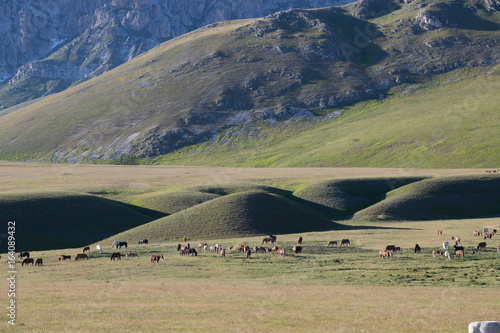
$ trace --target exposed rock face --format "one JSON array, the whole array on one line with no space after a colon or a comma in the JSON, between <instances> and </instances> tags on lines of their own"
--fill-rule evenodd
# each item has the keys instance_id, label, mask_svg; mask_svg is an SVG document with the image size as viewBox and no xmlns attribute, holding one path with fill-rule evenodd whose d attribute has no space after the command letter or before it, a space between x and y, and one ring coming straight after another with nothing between
<instances>
[{"instance_id":1,"label":"exposed rock face","mask_svg":"<svg viewBox=\"0 0 500 333\"><path fill-rule=\"evenodd\" d=\"M304 1L284 0L256 0L252 1L236 0L199 0L195 2L188 0L91 0L84 1L72 0L14 0L4 2L0 8L0 80L12 84L24 78L37 77L52 79L63 79L70 82L98 75L167 40L216 21L264 16L280 10L296 7L305 8L315 8L343 4L351 0L308 0Z\"/></svg>"}]
</instances>

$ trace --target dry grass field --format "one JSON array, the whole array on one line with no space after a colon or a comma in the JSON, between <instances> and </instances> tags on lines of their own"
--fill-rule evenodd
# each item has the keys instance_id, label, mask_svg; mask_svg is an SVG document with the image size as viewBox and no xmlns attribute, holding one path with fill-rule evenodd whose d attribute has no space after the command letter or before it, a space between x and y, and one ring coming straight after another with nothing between
<instances>
[{"instance_id":1,"label":"dry grass field","mask_svg":"<svg viewBox=\"0 0 500 333\"><path fill-rule=\"evenodd\" d=\"M498 235L489 240L487 250L472 255L468 252L480 241L471 231L485 227L500 228L500 218L484 219L399 222L341 222L352 227L343 230L303 233L303 254L292 254L291 247L296 244L298 234L278 235L277 245L288 250L284 259L274 254L253 254L250 260L236 250L229 251L225 258L201 251L194 257L180 256L175 249L176 241L140 245L130 239L128 250L119 250L122 254L131 251L140 254L138 259L110 260L110 253L118 251L103 243L103 254L97 254L93 243L89 261L59 262L58 257L64 253L74 257L82 248L31 252L33 258L44 258L44 266L22 266L18 258L16 286L16 327L6 323L8 280L1 279L0 290L3 294L4 319L0 326L1 332L253 332L465 332L469 322L479 320L499 320L500 296L500 253L495 250L500 243ZM112 196L112 189L120 187L120 193L140 193L166 187L170 188L207 183L223 183L237 180L256 181L263 179L293 189L299 184L312 183L326 179L355 177L442 176L478 173L484 170L326 169L276 169L124 166L46 165L0 163L1 191L46 189L106 189ZM467 251L464 259L453 257L449 262L431 254L453 236L460 236ZM261 245L261 237L209 240L209 246L219 242L224 248L238 244ZM381 259L377 253L390 243L403 248L390 260ZM327 247L328 241L350 238L352 247ZM162 253L165 259L155 266L150 263L149 255ZM1 266L6 276L8 269L5 250L2 250ZM414 254L413 247L416 242L422 247L422 253ZM436 229L443 229L443 235L437 235ZM200 240L191 240L196 248Z\"/></svg>"}]
</instances>

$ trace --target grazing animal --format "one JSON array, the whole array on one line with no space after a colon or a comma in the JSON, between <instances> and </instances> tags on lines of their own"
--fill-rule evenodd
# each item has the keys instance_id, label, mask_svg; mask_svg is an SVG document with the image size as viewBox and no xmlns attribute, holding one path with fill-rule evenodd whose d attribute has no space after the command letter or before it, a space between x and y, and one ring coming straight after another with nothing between
<instances>
[{"instance_id":1,"label":"grazing animal","mask_svg":"<svg viewBox=\"0 0 500 333\"><path fill-rule=\"evenodd\" d=\"M262 244L267 243L265 244L270 243L274 243L274 239L270 237L267 237L262 240Z\"/></svg>"},{"instance_id":2,"label":"grazing animal","mask_svg":"<svg viewBox=\"0 0 500 333\"><path fill-rule=\"evenodd\" d=\"M176 250L179 251L180 251L181 247L181 244L177 244L176 246Z\"/></svg>"},{"instance_id":3,"label":"grazing animal","mask_svg":"<svg viewBox=\"0 0 500 333\"><path fill-rule=\"evenodd\" d=\"M232 252L233 246L231 244L229 247L229 251L230 249Z\"/></svg>"},{"instance_id":4,"label":"grazing animal","mask_svg":"<svg viewBox=\"0 0 500 333\"><path fill-rule=\"evenodd\" d=\"M433 250L433 257L435 257L437 255L441 256L443 255L443 251L441 250Z\"/></svg>"},{"instance_id":5,"label":"grazing animal","mask_svg":"<svg viewBox=\"0 0 500 333\"><path fill-rule=\"evenodd\" d=\"M250 245L249 247L248 245L244 247L244 252L247 253L245 252L250 251Z\"/></svg>"},{"instance_id":6,"label":"grazing animal","mask_svg":"<svg viewBox=\"0 0 500 333\"><path fill-rule=\"evenodd\" d=\"M118 251L117 253L112 253L111 258L111 260L117 260L115 259L121 260L121 255Z\"/></svg>"},{"instance_id":7,"label":"grazing animal","mask_svg":"<svg viewBox=\"0 0 500 333\"><path fill-rule=\"evenodd\" d=\"M419 244L415 244L414 251L415 253L420 252L421 252L421 248L420 248Z\"/></svg>"},{"instance_id":8,"label":"grazing animal","mask_svg":"<svg viewBox=\"0 0 500 333\"><path fill-rule=\"evenodd\" d=\"M83 248L83 253L88 252L90 252L90 248L91 247L87 246Z\"/></svg>"},{"instance_id":9,"label":"grazing animal","mask_svg":"<svg viewBox=\"0 0 500 333\"><path fill-rule=\"evenodd\" d=\"M437 234L440 235L442 235L442 230L437 230Z\"/></svg>"},{"instance_id":10,"label":"grazing animal","mask_svg":"<svg viewBox=\"0 0 500 333\"><path fill-rule=\"evenodd\" d=\"M245 251L246 259L249 259L251 257L251 253L250 249L249 249Z\"/></svg>"},{"instance_id":11,"label":"grazing animal","mask_svg":"<svg viewBox=\"0 0 500 333\"><path fill-rule=\"evenodd\" d=\"M102 252L102 248L101 245L96 245L96 249L99 254L103 253Z\"/></svg>"},{"instance_id":12,"label":"grazing animal","mask_svg":"<svg viewBox=\"0 0 500 333\"><path fill-rule=\"evenodd\" d=\"M274 243L277 241L277 236L273 235L269 235L270 239L271 237L273 241L271 242Z\"/></svg>"},{"instance_id":13,"label":"grazing animal","mask_svg":"<svg viewBox=\"0 0 500 333\"><path fill-rule=\"evenodd\" d=\"M147 239L144 239L140 240L138 244L140 245L143 244L148 244L148 240Z\"/></svg>"},{"instance_id":14,"label":"grazing animal","mask_svg":"<svg viewBox=\"0 0 500 333\"><path fill-rule=\"evenodd\" d=\"M21 252L18 254L18 258L22 259L23 258L25 257L30 258L30 256L29 252Z\"/></svg>"},{"instance_id":15,"label":"grazing animal","mask_svg":"<svg viewBox=\"0 0 500 333\"><path fill-rule=\"evenodd\" d=\"M75 261L77 261L79 259L87 259L87 260L89 259L87 255L82 253L81 254L77 254L75 257Z\"/></svg>"},{"instance_id":16,"label":"grazing animal","mask_svg":"<svg viewBox=\"0 0 500 333\"><path fill-rule=\"evenodd\" d=\"M126 249L128 245L127 242L119 242L119 243L115 245L117 246L115 247L120 248L124 246Z\"/></svg>"},{"instance_id":17,"label":"grazing animal","mask_svg":"<svg viewBox=\"0 0 500 333\"><path fill-rule=\"evenodd\" d=\"M497 234L497 229L493 229L493 234Z\"/></svg>"},{"instance_id":18,"label":"grazing animal","mask_svg":"<svg viewBox=\"0 0 500 333\"><path fill-rule=\"evenodd\" d=\"M237 246L238 253L239 252L244 252L244 250L245 246L240 244Z\"/></svg>"},{"instance_id":19,"label":"grazing animal","mask_svg":"<svg viewBox=\"0 0 500 333\"><path fill-rule=\"evenodd\" d=\"M482 232L477 230L474 230L473 235L476 236L480 236L478 237L482 236Z\"/></svg>"},{"instance_id":20,"label":"grazing animal","mask_svg":"<svg viewBox=\"0 0 500 333\"><path fill-rule=\"evenodd\" d=\"M286 252L285 249L278 249L277 251L278 255L280 255L282 257L286 256Z\"/></svg>"},{"instance_id":21,"label":"grazing animal","mask_svg":"<svg viewBox=\"0 0 500 333\"><path fill-rule=\"evenodd\" d=\"M450 255L448 251L445 251L444 255L446 260L451 260L451 259Z\"/></svg>"},{"instance_id":22,"label":"grazing animal","mask_svg":"<svg viewBox=\"0 0 500 333\"><path fill-rule=\"evenodd\" d=\"M23 267L26 263L27 266L30 262L33 266L34 263L34 260L31 258L27 258L23 260L22 265Z\"/></svg>"},{"instance_id":23,"label":"grazing animal","mask_svg":"<svg viewBox=\"0 0 500 333\"><path fill-rule=\"evenodd\" d=\"M113 248L114 247L118 244L124 241L118 240L113 242L111 247Z\"/></svg>"},{"instance_id":24,"label":"grazing animal","mask_svg":"<svg viewBox=\"0 0 500 333\"><path fill-rule=\"evenodd\" d=\"M294 246L293 248L293 252L294 254L301 253L302 251L302 246Z\"/></svg>"},{"instance_id":25,"label":"grazing animal","mask_svg":"<svg viewBox=\"0 0 500 333\"><path fill-rule=\"evenodd\" d=\"M395 245L387 245L386 247L386 251L395 251L395 247L396 249Z\"/></svg>"},{"instance_id":26,"label":"grazing animal","mask_svg":"<svg viewBox=\"0 0 500 333\"><path fill-rule=\"evenodd\" d=\"M159 254L160 255L151 255L151 263L155 263L158 264L160 260L160 259L164 259L163 255Z\"/></svg>"},{"instance_id":27,"label":"grazing animal","mask_svg":"<svg viewBox=\"0 0 500 333\"><path fill-rule=\"evenodd\" d=\"M127 259L130 258L138 258L138 255L139 254L130 252L125 255Z\"/></svg>"},{"instance_id":28,"label":"grazing animal","mask_svg":"<svg viewBox=\"0 0 500 333\"><path fill-rule=\"evenodd\" d=\"M345 245L350 246L350 240L348 239L342 239L340 245L341 246Z\"/></svg>"},{"instance_id":29,"label":"grazing animal","mask_svg":"<svg viewBox=\"0 0 500 333\"><path fill-rule=\"evenodd\" d=\"M186 250L186 255L192 254L190 255L192 256L197 256L197 251L193 248L189 248L187 249Z\"/></svg>"},{"instance_id":30,"label":"grazing animal","mask_svg":"<svg viewBox=\"0 0 500 333\"><path fill-rule=\"evenodd\" d=\"M276 246L273 246L271 249L271 252L276 252L280 249Z\"/></svg>"},{"instance_id":31,"label":"grazing animal","mask_svg":"<svg viewBox=\"0 0 500 333\"><path fill-rule=\"evenodd\" d=\"M205 247L208 247L207 243L199 243L199 248L200 250L205 249L207 248Z\"/></svg>"},{"instance_id":32,"label":"grazing animal","mask_svg":"<svg viewBox=\"0 0 500 333\"><path fill-rule=\"evenodd\" d=\"M498 246L497 247L497 252L500 252L500 245Z\"/></svg>"},{"instance_id":33,"label":"grazing animal","mask_svg":"<svg viewBox=\"0 0 500 333\"><path fill-rule=\"evenodd\" d=\"M455 252L460 250L463 251L464 251L464 247L462 246L460 246L454 245L454 250Z\"/></svg>"},{"instance_id":34,"label":"grazing animal","mask_svg":"<svg viewBox=\"0 0 500 333\"><path fill-rule=\"evenodd\" d=\"M222 258L225 258L225 249L223 249L220 251Z\"/></svg>"},{"instance_id":35,"label":"grazing animal","mask_svg":"<svg viewBox=\"0 0 500 333\"><path fill-rule=\"evenodd\" d=\"M301 235L298 239L298 244L302 244L303 238Z\"/></svg>"},{"instance_id":36,"label":"grazing animal","mask_svg":"<svg viewBox=\"0 0 500 333\"><path fill-rule=\"evenodd\" d=\"M391 258L393 256L391 252L387 250L381 250L380 252L379 250L379 254L382 258L386 259L384 258Z\"/></svg>"},{"instance_id":37,"label":"grazing animal","mask_svg":"<svg viewBox=\"0 0 500 333\"><path fill-rule=\"evenodd\" d=\"M481 249L482 250L487 247L485 246L487 245L486 242L480 242L477 247L477 250Z\"/></svg>"},{"instance_id":38,"label":"grazing animal","mask_svg":"<svg viewBox=\"0 0 500 333\"><path fill-rule=\"evenodd\" d=\"M443 249L446 250L448 249L449 243L450 242L446 241L444 242L443 243Z\"/></svg>"},{"instance_id":39,"label":"grazing animal","mask_svg":"<svg viewBox=\"0 0 500 333\"><path fill-rule=\"evenodd\" d=\"M273 249L271 248L267 248L266 251L268 253L272 253L273 251Z\"/></svg>"},{"instance_id":40,"label":"grazing animal","mask_svg":"<svg viewBox=\"0 0 500 333\"><path fill-rule=\"evenodd\" d=\"M41 258L37 258L34 265L43 265L43 259Z\"/></svg>"},{"instance_id":41,"label":"grazing animal","mask_svg":"<svg viewBox=\"0 0 500 333\"><path fill-rule=\"evenodd\" d=\"M461 257L463 258L464 256L464 252L463 250L459 250L455 252L456 256Z\"/></svg>"},{"instance_id":42,"label":"grazing animal","mask_svg":"<svg viewBox=\"0 0 500 333\"><path fill-rule=\"evenodd\" d=\"M472 249L470 253L473 254L474 254L478 251L476 249Z\"/></svg>"},{"instance_id":43,"label":"grazing animal","mask_svg":"<svg viewBox=\"0 0 500 333\"><path fill-rule=\"evenodd\" d=\"M254 246L253 250L254 250L255 253L264 253L266 252L266 248L262 247Z\"/></svg>"},{"instance_id":44,"label":"grazing animal","mask_svg":"<svg viewBox=\"0 0 500 333\"><path fill-rule=\"evenodd\" d=\"M331 246L337 246L337 244L338 246L337 241L330 241L327 246L333 245Z\"/></svg>"},{"instance_id":45,"label":"grazing animal","mask_svg":"<svg viewBox=\"0 0 500 333\"><path fill-rule=\"evenodd\" d=\"M62 261L60 260L65 261L67 259L69 259L71 262L71 256L69 255L62 255L59 257L59 261Z\"/></svg>"},{"instance_id":46,"label":"grazing animal","mask_svg":"<svg viewBox=\"0 0 500 333\"><path fill-rule=\"evenodd\" d=\"M458 245L460 242L460 237L455 237L454 239L456 244ZM452 238L453 240L453 237Z\"/></svg>"}]
</instances>

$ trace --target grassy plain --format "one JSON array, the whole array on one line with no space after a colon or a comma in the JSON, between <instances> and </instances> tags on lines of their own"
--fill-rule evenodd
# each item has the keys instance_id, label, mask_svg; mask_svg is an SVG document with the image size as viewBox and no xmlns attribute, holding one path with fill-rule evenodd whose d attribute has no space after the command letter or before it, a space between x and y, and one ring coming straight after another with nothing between
<instances>
[{"instance_id":1,"label":"grassy plain","mask_svg":"<svg viewBox=\"0 0 500 333\"><path fill-rule=\"evenodd\" d=\"M481 240L471 235L473 230L500 227L500 218L485 219L389 222L343 221L349 228L342 230L304 233L303 253L294 255L291 250L299 234L278 234L278 246L287 249L288 256L281 258L273 254L253 254L250 260L235 251L229 252L224 259L217 255L200 252L197 257L181 257L173 247L179 241L161 242L140 246L133 242L127 251L137 252L140 259L110 261L111 243L103 243L103 255L97 255L94 243L89 261L58 262L60 254L74 255L81 252L80 248L32 252L32 257L44 259L44 266L22 266L18 261L16 286L17 326L11 327L5 318L0 324L0 331L29 332L186 332L211 331L261 332L269 329L275 332L464 332L469 322L477 320L497 320L500 296L500 255L495 248L500 244L497 236L489 240L486 251L471 255L469 251ZM0 167L2 182L0 191L73 190L91 192L113 199L125 199L168 188L174 189L189 186L240 181L270 184L295 191L315 182L338 178L383 177L437 177L481 173L485 170L358 169L314 168L276 169L132 166L43 165L2 163ZM438 250L445 239L451 241L451 236L460 236L467 251L464 259L453 257L450 262L441 257L432 258L432 250ZM220 243L224 247L237 244L260 245L262 237L211 239L210 244ZM377 251L392 243L403 249L390 260L381 259ZM352 247L327 247L328 241L350 238ZM161 252L165 258L157 265L150 265L149 255ZM1 279L0 288L5 296L8 289L7 279ZM422 247L422 253L416 255L412 249L416 242ZM7 272L7 260L3 252L1 264ZM443 236L436 235L437 229L443 229ZM187 240L196 246L199 240Z\"/></svg>"}]
</instances>

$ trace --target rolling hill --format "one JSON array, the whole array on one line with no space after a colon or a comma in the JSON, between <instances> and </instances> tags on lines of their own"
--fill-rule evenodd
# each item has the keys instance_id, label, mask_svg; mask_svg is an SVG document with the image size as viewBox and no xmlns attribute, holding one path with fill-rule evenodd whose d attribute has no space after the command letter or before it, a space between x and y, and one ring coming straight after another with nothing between
<instances>
[{"instance_id":1,"label":"rolling hill","mask_svg":"<svg viewBox=\"0 0 500 333\"><path fill-rule=\"evenodd\" d=\"M498 103L498 72L497 68L499 18L496 9L479 1L464 4L441 0L422 3L383 3L376 1L364 1L343 6L309 10L287 10L258 19L219 22L164 43L127 63L98 77L0 116L0 159L111 163L148 163L267 166L306 166L494 167L499 153L498 125L495 114Z\"/></svg>"}]
</instances>

